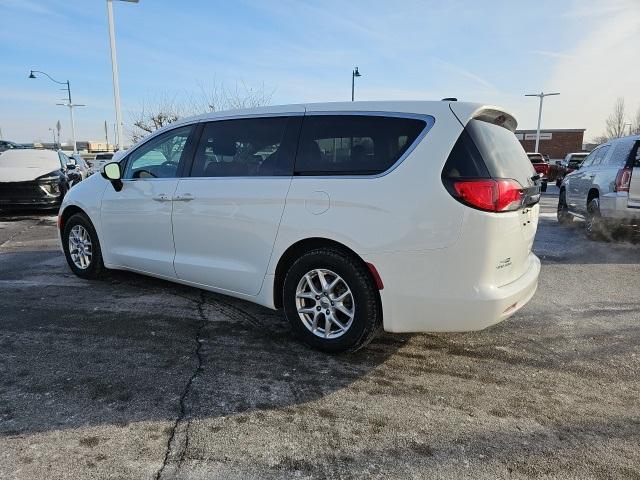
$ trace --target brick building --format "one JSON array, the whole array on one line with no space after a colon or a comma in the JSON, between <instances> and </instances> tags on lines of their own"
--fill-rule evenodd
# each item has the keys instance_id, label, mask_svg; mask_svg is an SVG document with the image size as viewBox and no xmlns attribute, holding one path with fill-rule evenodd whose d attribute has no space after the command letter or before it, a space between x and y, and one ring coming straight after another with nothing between
<instances>
[{"instance_id":1,"label":"brick building","mask_svg":"<svg viewBox=\"0 0 640 480\"><path fill-rule=\"evenodd\" d=\"M545 129L540 131L539 152L550 157L550 159L555 160L564 159L568 153L583 151L583 140L585 129ZM516 130L516 136L527 152L531 152L535 151L536 130Z\"/></svg>"}]
</instances>

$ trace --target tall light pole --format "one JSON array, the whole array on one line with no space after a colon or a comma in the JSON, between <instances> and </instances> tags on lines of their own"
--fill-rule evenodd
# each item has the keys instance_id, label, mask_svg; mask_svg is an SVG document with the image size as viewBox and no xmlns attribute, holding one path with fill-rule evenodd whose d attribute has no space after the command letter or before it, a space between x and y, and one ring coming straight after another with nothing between
<instances>
[{"instance_id":1,"label":"tall light pole","mask_svg":"<svg viewBox=\"0 0 640 480\"><path fill-rule=\"evenodd\" d=\"M359 73L357 65L354 70L352 72L352 82L351 97L351 101L354 101L354 95L355 79L356 77L360 77L363 76Z\"/></svg>"},{"instance_id":2,"label":"tall light pole","mask_svg":"<svg viewBox=\"0 0 640 480\"><path fill-rule=\"evenodd\" d=\"M116 54L115 33L113 15L113 0L107 0L107 12L110 44L112 68L115 110L116 116L116 148L118 149L122 148L123 141L122 140L123 136L119 81L119 74ZM119 0L137 4L139 0Z\"/></svg>"},{"instance_id":3,"label":"tall light pole","mask_svg":"<svg viewBox=\"0 0 640 480\"><path fill-rule=\"evenodd\" d=\"M53 128L49 128L49 132L50 131L52 132L53 142L52 146L55 151L56 147L56 143L55 130Z\"/></svg>"},{"instance_id":4,"label":"tall light pole","mask_svg":"<svg viewBox=\"0 0 640 480\"><path fill-rule=\"evenodd\" d=\"M69 79L65 82L61 82L54 79L49 75L43 71L31 70L28 78L33 79L37 78L35 73L43 74L53 82L62 85L66 85L67 95L66 103L58 103L55 105L64 106L68 106L70 113L71 127L72 131L73 149L74 153L77 153L77 146L75 132L75 128L73 111L74 107L81 106L86 106L83 104L73 104L71 99L70 84Z\"/></svg>"},{"instance_id":5,"label":"tall light pole","mask_svg":"<svg viewBox=\"0 0 640 480\"><path fill-rule=\"evenodd\" d=\"M545 96L559 95L561 93L546 93L542 92L538 94L524 94L527 96L539 97L539 109L537 129L535 148L535 153L538 153L540 134L541 120L542 108L543 100Z\"/></svg>"}]
</instances>

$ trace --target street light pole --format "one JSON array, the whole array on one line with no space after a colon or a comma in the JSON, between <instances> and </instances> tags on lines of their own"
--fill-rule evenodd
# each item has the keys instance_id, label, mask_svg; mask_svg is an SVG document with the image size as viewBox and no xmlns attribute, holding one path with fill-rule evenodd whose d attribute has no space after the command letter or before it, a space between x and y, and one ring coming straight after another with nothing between
<instances>
[{"instance_id":1,"label":"street light pole","mask_svg":"<svg viewBox=\"0 0 640 480\"><path fill-rule=\"evenodd\" d=\"M63 106L67 106L70 111L70 116L72 133L73 145L73 152L77 154L77 145L75 133L75 126L74 121L73 108L77 106L86 106L82 104L73 104L71 94L70 87L70 83L68 79L66 82L61 82L54 79L48 74L46 72L35 70L31 70L28 78L33 79L37 78L34 73L39 73L44 75L48 78L53 82L62 85L66 85L67 95L67 103L58 103L55 105Z\"/></svg>"},{"instance_id":2,"label":"street light pole","mask_svg":"<svg viewBox=\"0 0 640 480\"><path fill-rule=\"evenodd\" d=\"M112 69L113 86L114 92L114 99L116 119L116 148L121 149L123 145L123 134L120 96L119 75L116 52L115 33L113 14L113 0L107 0L107 11L110 45ZM138 0L120 0L132 3L138 3Z\"/></svg>"},{"instance_id":3,"label":"street light pole","mask_svg":"<svg viewBox=\"0 0 640 480\"><path fill-rule=\"evenodd\" d=\"M355 68L352 72L352 82L351 97L351 101L354 101L354 97L355 79L356 77L360 77L363 76L359 73L358 68L359 67L355 67Z\"/></svg>"},{"instance_id":4,"label":"street light pole","mask_svg":"<svg viewBox=\"0 0 640 480\"><path fill-rule=\"evenodd\" d=\"M56 149L55 131L53 128L49 128L49 132L50 130L52 133L53 143L52 145L53 149Z\"/></svg>"},{"instance_id":5,"label":"street light pole","mask_svg":"<svg viewBox=\"0 0 640 480\"><path fill-rule=\"evenodd\" d=\"M540 136L541 121L542 109L543 100L545 96L559 95L561 93L546 93L542 92L539 94L525 94L525 96L539 97L539 108L538 119L536 139L535 146L535 153L538 153Z\"/></svg>"}]
</instances>

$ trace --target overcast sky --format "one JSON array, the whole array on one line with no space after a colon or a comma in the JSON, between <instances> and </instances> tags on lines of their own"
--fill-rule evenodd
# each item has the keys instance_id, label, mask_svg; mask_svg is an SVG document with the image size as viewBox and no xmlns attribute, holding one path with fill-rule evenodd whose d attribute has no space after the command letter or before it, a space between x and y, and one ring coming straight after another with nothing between
<instances>
[{"instance_id":1,"label":"overcast sky","mask_svg":"<svg viewBox=\"0 0 640 480\"><path fill-rule=\"evenodd\" d=\"M525 98L522 94L556 90L562 95L545 100L543 128L587 128L586 140L600 134L616 97L625 97L629 118L640 106L640 0L492 1L368 1L208 0L172 1L142 0L137 4L114 2L124 121L126 125L143 103L164 94L181 95L217 81L232 85L239 82L273 91L273 104L350 100L351 70L357 64L363 76L357 80L356 95L359 100L405 99L436 99L453 96L466 100L499 104L515 114L521 128L536 128L537 98ZM54 104L61 99L54 84L43 78L28 81L29 68L43 70L60 80L71 80L74 102L88 104L76 111L77 139L103 139L103 122L114 123L113 96L105 0L0 0L0 126L4 138L20 142L51 139L50 129L59 118L63 127L62 140L71 137L67 110Z\"/></svg>"}]
</instances>

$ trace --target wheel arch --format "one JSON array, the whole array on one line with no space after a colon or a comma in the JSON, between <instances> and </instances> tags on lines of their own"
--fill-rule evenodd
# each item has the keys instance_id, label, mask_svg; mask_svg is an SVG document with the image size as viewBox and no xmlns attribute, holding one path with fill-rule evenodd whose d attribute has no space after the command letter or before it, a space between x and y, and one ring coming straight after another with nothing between
<instances>
[{"instance_id":1,"label":"wheel arch","mask_svg":"<svg viewBox=\"0 0 640 480\"><path fill-rule=\"evenodd\" d=\"M276 266L275 271L273 289L273 300L275 308L281 308L283 305L282 292L284 284L284 280L287 272L291 266L300 256L309 251L320 248L330 248L341 251L363 265L368 273L373 284L377 286L376 293L380 308L381 306L381 300L379 291L382 287L382 282L374 266L366 262L353 250L347 246L337 241L321 237L312 237L297 241L288 247L280 257Z\"/></svg>"},{"instance_id":2,"label":"wheel arch","mask_svg":"<svg viewBox=\"0 0 640 480\"><path fill-rule=\"evenodd\" d=\"M58 229L62 232L69 218L75 214L80 213L84 214L91 222L91 219L85 210L78 206L73 204L67 206L59 213L58 220Z\"/></svg>"},{"instance_id":3,"label":"wheel arch","mask_svg":"<svg viewBox=\"0 0 640 480\"><path fill-rule=\"evenodd\" d=\"M593 187L589 190L587 197L587 207L591 200L595 198L599 198L599 191L597 188Z\"/></svg>"}]
</instances>

